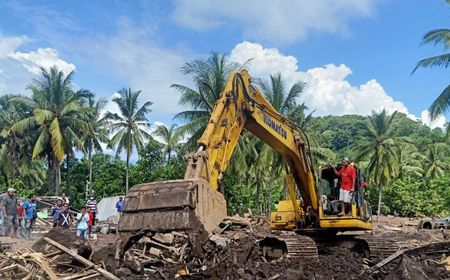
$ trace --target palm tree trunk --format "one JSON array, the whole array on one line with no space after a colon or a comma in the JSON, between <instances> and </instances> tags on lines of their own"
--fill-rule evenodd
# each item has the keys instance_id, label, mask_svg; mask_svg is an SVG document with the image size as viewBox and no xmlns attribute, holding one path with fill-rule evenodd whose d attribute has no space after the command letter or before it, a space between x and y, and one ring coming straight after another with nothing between
<instances>
[{"instance_id":1,"label":"palm tree trunk","mask_svg":"<svg viewBox=\"0 0 450 280\"><path fill-rule=\"evenodd\" d=\"M59 195L61 190L60 191L61 179L60 166L59 162L55 159L53 159L53 168L52 166L54 178L55 194L57 196Z\"/></svg>"},{"instance_id":2,"label":"palm tree trunk","mask_svg":"<svg viewBox=\"0 0 450 280\"><path fill-rule=\"evenodd\" d=\"M126 181L125 183L126 185L126 195L128 194L129 184L129 178L128 180L129 172L129 165L130 151L127 150L126 167L126 179L125 177Z\"/></svg>"},{"instance_id":3,"label":"palm tree trunk","mask_svg":"<svg viewBox=\"0 0 450 280\"><path fill-rule=\"evenodd\" d=\"M270 215L272 211L272 182L269 182L268 187L268 191L269 193L268 198L268 202L267 217L270 218Z\"/></svg>"},{"instance_id":4,"label":"palm tree trunk","mask_svg":"<svg viewBox=\"0 0 450 280\"><path fill-rule=\"evenodd\" d=\"M378 204L377 215L377 223L379 219L379 217L381 214L381 207L382 191L383 187L380 183L379 190Z\"/></svg>"},{"instance_id":5,"label":"palm tree trunk","mask_svg":"<svg viewBox=\"0 0 450 280\"><path fill-rule=\"evenodd\" d=\"M255 205L256 203L257 214L260 215L261 213L260 193L261 186L262 182L261 181L259 177L258 179L259 175L257 178L256 185L256 190Z\"/></svg>"},{"instance_id":6,"label":"palm tree trunk","mask_svg":"<svg viewBox=\"0 0 450 280\"><path fill-rule=\"evenodd\" d=\"M2 172L3 174L4 179L6 186L7 189L10 187L8 177L6 173Z\"/></svg>"},{"instance_id":7,"label":"palm tree trunk","mask_svg":"<svg viewBox=\"0 0 450 280\"><path fill-rule=\"evenodd\" d=\"M90 145L88 145L88 161L89 177L88 181L89 179L88 185L89 183L88 193L92 193L92 146Z\"/></svg>"},{"instance_id":8,"label":"palm tree trunk","mask_svg":"<svg viewBox=\"0 0 450 280\"><path fill-rule=\"evenodd\" d=\"M67 154L66 159L66 183L65 192L68 197L71 197L71 187L70 189L71 184L71 180L70 175L71 177L70 171L71 165L72 153L70 150Z\"/></svg>"},{"instance_id":9,"label":"palm tree trunk","mask_svg":"<svg viewBox=\"0 0 450 280\"><path fill-rule=\"evenodd\" d=\"M52 158L54 157L48 154L47 157L48 168L47 171L48 176L47 177L47 193L51 193L54 189L54 184L55 180L54 179L54 174L53 161Z\"/></svg>"}]
</instances>

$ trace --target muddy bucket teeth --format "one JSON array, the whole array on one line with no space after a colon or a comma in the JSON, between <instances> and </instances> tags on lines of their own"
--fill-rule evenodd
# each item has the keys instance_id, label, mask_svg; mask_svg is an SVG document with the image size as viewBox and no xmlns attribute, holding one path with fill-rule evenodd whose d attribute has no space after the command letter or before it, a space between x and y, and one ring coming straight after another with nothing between
<instances>
[{"instance_id":1,"label":"muddy bucket teeth","mask_svg":"<svg viewBox=\"0 0 450 280\"><path fill-rule=\"evenodd\" d=\"M209 235L226 216L226 203L222 194L212 189L207 181L203 179L190 179L186 180L175 180L147 183L134 186L129 192L125 200L125 209L119 221L119 232L125 232L152 231L159 232L205 230Z\"/></svg>"}]
</instances>

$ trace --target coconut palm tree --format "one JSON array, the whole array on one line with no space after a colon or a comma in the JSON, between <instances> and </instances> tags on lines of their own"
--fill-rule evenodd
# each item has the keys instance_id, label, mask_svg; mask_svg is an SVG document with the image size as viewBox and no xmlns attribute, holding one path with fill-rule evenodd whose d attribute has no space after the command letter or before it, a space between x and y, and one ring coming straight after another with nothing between
<instances>
[{"instance_id":1,"label":"coconut palm tree","mask_svg":"<svg viewBox=\"0 0 450 280\"><path fill-rule=\"evenodd\" d=\"M450 47L450 29L446 28L440 28L428 32L423 36L421 45L425 45L429 44L436 45L442 45L445 50L448 50ZM449 108L450 104L450 85L448 85L439 95L433 102L429 108L430 115L432 120L439 116L444 114ZM427 68L438 67L442 67L447 68L450 64L450 52L442 54L423 59L419 61L413 71L413 73L420 67ZM446 0L447 4L450 4L450 0Z\"/></svg>"},{"instance_id":2,"label":"coconut palm tree","mask_svg":"<svg viewBox=\"0 0 450 280\"><path fill-rule=\"evenodd\" d=\"M290 117L296 114L303 112L306 108L305 104L299 105L297 103L297 99L300 95L304 88L305 84L301 82L297 82L292 85L289 90L286 87L286 81L282 77L280 73L274 75L270 75L270 81L267 81L259 79L257 80L257 84L261 91L269 102L280 114Z\"/></svg>"},{"instance_id":3,"label":"coconut palm tree","mask_svg":"<svg viewBox=\"0 0 450 280\"><path fill-rule=\"evenodd\" d=\"M80 139L81 132L87 130L87 125L85 115L86 111L82 108L81 101L83 97L83 92L73 92L71 85L73 71L66 75L55 67L48 69L41 68L41 78L35 79L29 87L33 93L32 98L22 97L15 97L11 101L27 107L31 113L23 119L19 120L10 126L7 133L37 133L36 137L33 142L32 159L44 158L47 160L49 168L49 188L54 185L54 192L57 196L60 192L60 185L61 181L60 170L60 164L63 160L67 152L75 145L82 150L82 143Z\"/></svg>"},{"instance_id":4,"label":"coconut palm tree","mask_svg":"<svg viewBox=\"0 0 450 280\"><path fill-rule=\"evenodd\" d=\"M395 119L397 112L395 112L389 116L385 109L380 112L373 112L371 116L369 116L366 123L362 125L362 135L365 140L360 146L356 148L356 161L360 161L366 159L370 160L367 167L367 174L371 181L379 189L378 204L378 217L381 213L381 203L383 187L391 181L396 175L398 168L398 161L396 151L396 147L402 142L401 139L395 137L394 131L393 120Z\"/></svg>"},{"instance_id":5,"label":"coconut palm tree","mask_svg":"<svg viewBox=\"0 0 450 280\"><path fill-rule=\"evenodd\" d=\"M445 172L449 170L450 166L449 162L450 160L450 146L444 143L436 143L430 145L427 150L424 158L425 176L428 179L433 179L442 176Z\"/></svg>"},{"instance_id":6,"label":"coconut palm tree","mask_svg":"<svg viewBox=\"0 0 450 280\"><path fill-rule=\"evenodd\" d=\"M239 64L230 62L227 55L214 52L206 59L198 59L188 62L182 66L181 71L184 75L191 76L196 88L192 88L178 84L172 84L170 87L181 93L179 104L190 108L189 109L176 114L173 119L186 123L178 129L184 133L192 135L186 144L191 147L195 147L195 141L200 137L204 130L214 105L215 101L219 98L221 93L224 89L228 78L231 72L239 68Z\"/></svg>"},{"instance_id":7,"label":"coconut palm tree","mask_svg":"<svg viewBox=\"0 0 450 280\"><path fill-rule=\"evenodd\" d=\"M88 180L88 193L92 193L92 155L94 150L102 153L101 143L109 143L107 121L105 118L101 118L101 111L104 107L106 105L106 101L101 99L102 100L95 101L94 96L91 92L88 97L86 106L89 110L87 115L88 117L87 124L88 122L88 129L82 138L84 150L88 160L88 167L89 171Z\"/></svg>"},{"instance_id":8,"label":"coconut palm tree","mask_svg":"<svg viewBox=\"0 0 450 280\"><path fill-rule=\"evenodd\" d=\"M134 147L138 152L142 151L144 139L151 138L151 135L144 130L150 127L150 123L145 115L151 112L150 106L154 103L147 101L138 109L138 98L141 92L142 91L133 91L129 88L123 88L117 92L120 95L111 100L119 106L120 114L108 112L105 115L105 120L111 121L110 127L112 132L115 133L112 137L108 145L109 149L116 147L116 153L118 156L124 149L126 154L126 193L128 193L129 165L131 154Z\"/></svg>"},{"instance_id":9,"label":"coconut palm tree","mask_svg":"<svg viewBox=\"0 0 450 280\"><path fill-rule=\"evenodd\" d=\"M171 157L174 152L177 153L180 151L181 147L181 140L183 139L183 135L181 130L176 129L176 124L174 124L169 128L164 125L158 125L156 129L153 133L154 136L162 139L164 147L164 151L163 152L165 158L167 155L167 162L170 162Z\"/></svg>"},{"instance_id":10,"label":"coconut palm tree","mask_svg":"<svg viewBox=\"0 0 450 280\"><path fill-rule=\"evenodd\" d=\"M417 147L410 143L401 143L398 147L397 151L398 167L399 167L397 177L402 178L409 176L419 177L419 178L423 176L424 170L422 164L424 156L418 151Z\"/></svg>"}]
</instances>

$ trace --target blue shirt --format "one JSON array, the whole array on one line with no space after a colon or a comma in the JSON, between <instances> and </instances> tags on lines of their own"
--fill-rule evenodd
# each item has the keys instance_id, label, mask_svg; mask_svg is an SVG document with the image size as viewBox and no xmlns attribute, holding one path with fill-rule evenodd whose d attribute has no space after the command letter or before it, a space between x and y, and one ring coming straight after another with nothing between
<instances>
[{"instance_id":1,"label":"blue shirt","mask_svg":"<svg viewBox=\"0 0 450 280\"><path fill-rule=\"evenodd\" d=\"M116 208L118 212L123 212L124 210L124 200L118 200L116 203Z\"/></svg>"},{"instance_id":2,"label":"blue shirt","mask_svg":"<svg viewBox=\"0 0 450 280\"><path fill-rule=\"evenodd\" d=\"M34 211L35 211L32 203L28 200L27 200L22 203L22 208L25 210L26 216L27 219L30 220L33 218Z\"/></svg>"},{"instance_id":3,"label":"blue shirt","mask_svg":"<svg viewBox=\"0 0 450 280\"><path fill-rule=\"evenodd\" d=\"M57 222L59 215L59 214L62 210L62 206L54 206L52 209L51 215L53 218L53 222L56 223L57 223Z\"/></svg>"},{"instance_id":4,"label":"blue shirt","mask_svg":"<svg viewBox=\"0 0 450 280\"><path fill-rule=\"evenodd\" d=\"M87 213L81 214L83 213L78 213L77 216L78 225L77 223L77 229L84 230L86 230L88 228L88 224L87 223L89 220L89 215Z\"/></svg>"}]
</instances>

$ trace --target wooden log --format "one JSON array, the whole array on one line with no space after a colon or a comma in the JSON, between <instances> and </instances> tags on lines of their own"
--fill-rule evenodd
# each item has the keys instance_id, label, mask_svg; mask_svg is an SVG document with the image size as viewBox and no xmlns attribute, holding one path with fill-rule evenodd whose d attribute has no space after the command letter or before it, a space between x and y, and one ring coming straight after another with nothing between
<instances>
[{"instance_id":1,"label":"wooden log","mask_svg":"<svg viewBox=\"0 0 450 280\"><path fill-rule=\"evenodd\" d=\"M17 268L17 264L13 264L11 265L0 269L0 273L6 272L12 270L16 269Z\"/></svg>"},{"instance_id":2,"label":"wooden log","mask_svg":"<svg viewBox=\"0 0 450 280\"><path fill-rule=\"evenodd\" d=\"M58 278L54 272L50 267L48 263L44 257L43 254L39 253L31 253L30 256L33 261L49 276L50 280L57 280Z\"/></svg>"},{"instance_id":3,"label":"wooden log","mask_svg":"<svg viewBox=\"0 0 450 280\"><path fill-rule=\"evenodd\" d=\"M96 265L90 261L73 252L69 249L55 241L47 237L44 237L44 240L57 248L70 255L78 261L82 263L87 266L91 267L107 278L113 280L120 280L118 277Z\"/></svg>"},{"instance_id":4,"label":"wooden log","mask_svg":"<svg viewBox=\"0 0 450 280\"><path fill-rule=\"evenodd\" d=\"M70 280L79 279L77 278L88 276L94 274L92 273L96 274L98 273L93 271L89 270L91 271L87 271L80 273L78 273L61 278L59 279L62 280Z\"/></svg>"},{"instance_id":5,"label":"wooden log","mask_svg":"<svg viewBox=\"0 0 450 280\"><path fill-rule=\"evenodd\" d=\"M44 255L47 259L60 254L63 253L59 250L52 252Z\"/></svg>"},{"instance_id":6,"label":"wooden log","mask_svg":"<svg viewBox=\"0 0 450 280\"><path fill-rule=\"evenodd\" d=\"M389 256L383 260L371 267L367 272L368 274L372 273L376 271L388 263L400 256L406 252L410 252L415 251L422 249L438 244L446 245L446 244L450 245L450 242L441 242L437 243L430 243L422 245L417 247L406 249L400 250Z\"/></svg>"},{"instance_id":7,"label":"wooden log","mask_svg":"<svg viewBox=\"0 0 450 280\"><path fill-rule=\"evenodd\" d=\"M84 280L96 278L101 275L99 274L101 273L93 273L95 274L88 275L84 277L77 279L78 280Z\"/></svg>"},{"instance_id":8,"label":"wooden log","mask_svg":"<svg viewBox=\"0 0 450 280\"><path fill-rule=\"evenodd\" d=\"M274 280L280 277L280 274L276 273L276 274L267 279L268 280Z\"/></svg>"}]
</instances>

